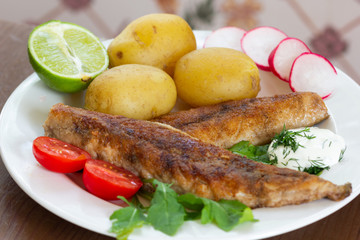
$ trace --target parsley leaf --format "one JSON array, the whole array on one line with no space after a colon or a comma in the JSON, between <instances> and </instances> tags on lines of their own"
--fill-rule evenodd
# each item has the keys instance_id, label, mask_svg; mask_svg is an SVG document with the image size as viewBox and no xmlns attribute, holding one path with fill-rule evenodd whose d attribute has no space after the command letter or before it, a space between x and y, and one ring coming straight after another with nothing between
<instances>
[{"instance_id":1,"label":"parsley leaf","mask_svg":"<svg viewBox=\"0 0 360 240\"><path fill-rule=\"evenodd\" d=\"M171 185L160 182L156 180L153 180L153 184L156 188L151 204L148 210L148 215L147 220L155 229L159 230L168 235L173 236L177 231L179 227L183 224L184 220L185 212L184 208L177 200L177 194L174 190L169 187Z\"/></svg>"},{"instance_id":2,"label":"parsley leaf","mask_svg":"<svg viewBox=\"0 0 360 240\"><path fill-rule=\"evenodd\" d=\"M202 224L214 223L221 229L225 231L229 231L239 224L248 221L256 221L253 217L251 209L245 205L238 201L234 200L225 200L215 201L205 198L198 197L191 194L185 194L180 196L179 197L179 202L185 206L190 210L190 213L197 213L201 212L200 217Z\"/></svg>"},{"instance_id":3,"label":"parsley leaf","mask_svg":"<svg viewBox=\"0 0 360 240\"><path fill-rule=\"evenodd\" d=\"M234 153L239 155L244 156L252 160L269 164L276 164L276 162L272 161L269 157L267 153L269 146L269 144L258 146L253 145L248 141L240 141L240 142L231 147L229 150Z\"/></svg>"},{"instance_id":4,"label":"parsley leaf","mask_svg":"<svg viewBox=\"0 0 360 240\"><path fill-rule=\"evenodd\" d=\"M204 207L204 204L202 200L198 197L192 194L188 193L187 194L181 195L178 198L179 203L183 205L185 209L186 213L185 220L196 220L201 218L201 212Z\"/></svg>"},{"instance_id":5,"label":"parsley leaf","mask_svg":"<svg viewBox=\"0 0 360 240\"><path fill-rule=\"evenodd\" d=\"M248 221L255 221L250 208L236 200L221 200L217 202L206 198L201 198L189 193L180 196L171 188L171 184L166 184L153 179L145 181L152 183L155 188L155 193L147 196L151 198L150 206L145 209L135 196L130 204L126 199L119 197L130 205L129 206L118 210L113 213L110 218L113 222L110 231L117 234L117 240L126 240L135 228L139 228L145 224L150 224L156 229L168 235L173 236L177 232L179 228L185 221L199 219L202 224L212 223L216 224L219 228L225 231L229 231L239 224Z\"/></svg>"},{"instance_id":6,"label":"parsley leaf","mask_svg":"<svg viewBox=\"0 0 360 240\"><path fill-rule=\"evenodd\" d=\"M135 228L139 228L143 226L143 225L146 221L146 218L141 208L136 206L132 203L129 203L125 198L121 197L118 197L122 200L126 202L129 206L127 207L121 208L117 210L110 216L110 220L113 220L112 226L110 230L110 232L114 233L117 235L117 239L120 240L126 240L131 233L132 233Z\"/></svg>"}]
</instances>

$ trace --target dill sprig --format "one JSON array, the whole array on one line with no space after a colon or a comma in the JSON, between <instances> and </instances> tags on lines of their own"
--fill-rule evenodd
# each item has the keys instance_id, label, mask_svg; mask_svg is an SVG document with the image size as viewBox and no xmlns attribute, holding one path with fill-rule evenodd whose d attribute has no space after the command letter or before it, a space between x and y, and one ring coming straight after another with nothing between
<instances>
[{"instance_id":1,"label":"dill sprig","mask_svg":"<svg viewBox=\"0 0 360 240\"><path fill-rule=\"evenodd\" d=\"M343 159L346 149L346 147L342 150L341 150L339 158L339 162Z\"/></svg>"},{"instance_id":2,"label":"dill sprig","mask_svg":"<svg viewBox=\"0 0 360 240\"><path fill-rule=\"evenodd\" d=\"M308 127L298 131L291 131L286 129L285 125L284 124L283 130L273 138L273 143L272 148L276 149L279 146L290 147L294 153L299 147L303 147L300 143L296 141L296 136L299 136L304 137L308 139L312 139L316 137L313 135L309 135L306 133L310 132L310 128Z\"/></svg>"},{"instance_id":3,"label":"dill sprig","mask_svg":"<svg viewBox=\"0 0 360 240\"><path fill-rule=\"evenodd\" d=\"M313 160L309 159L311 166L307 168L304 168L303 171L308 173L310 174L319 175L325 170L329 170L330 168L331 167L327 166L323 163L323 159L315 159Z\"/></svg>"}]
</instances>

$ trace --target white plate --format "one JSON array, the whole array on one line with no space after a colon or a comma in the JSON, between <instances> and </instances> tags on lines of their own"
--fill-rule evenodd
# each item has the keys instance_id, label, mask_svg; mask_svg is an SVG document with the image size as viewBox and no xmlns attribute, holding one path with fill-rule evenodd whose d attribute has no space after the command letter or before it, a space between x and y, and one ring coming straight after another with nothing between
<instances>
[{"instance_id":1,"label":"white plate","mask_svg":"<svg viewBox=\"0 0 360 240\"><path fill-rule=\"evenodd\" d=\"M17 183L28 195L45 208L68 221L98 233L113 236L108 231L111 225L109 217L118 206L95 197L87 192L81 187L81 183L77 181L78 177L54 173L46 170L37 163L32 154L32 141L38 136L43 135L42 125L46 118L50 107L54 104L60 102L74 106L83 106L83 94L62 94L52 91L41 82L36 74L32 74L15 90L6 103L1 114L0 125L1 133L0 137L1 155L5 165L12 177ZM353 193L343 201L335 202L324 199L301 205L267 209L254 209L253 214L261 221L254 223L246 223L227 233L210 224L202 225L197 222L186 222L174 237L170 237L147 226L135 231L129 239L198 239L259 239L273 236L297 229L323 218L341 208L357 196L360 191L360 174L358 174L358 158L360 154L360 87L339 69L340 83L334 95L326 103L332 115L331 119L325 121L321 126L332 129L345 138L347 145L347 149L343 161L331 168L331 170L322 174L322 177L337 184L352 183ZM290 92L287 84L275 78L271 73L261 72L262 78L262 85L261 96ZM196 32L198 47L209 32Z\"/></svg>"}]
</instances>

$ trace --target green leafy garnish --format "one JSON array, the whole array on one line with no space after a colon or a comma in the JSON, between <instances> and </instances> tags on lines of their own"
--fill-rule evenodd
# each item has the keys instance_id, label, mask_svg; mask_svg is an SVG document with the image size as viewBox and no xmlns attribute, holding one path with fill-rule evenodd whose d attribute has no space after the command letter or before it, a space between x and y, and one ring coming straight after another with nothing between
<instances>
[{"instance_id":1,"label":"green leafy garnish","mask_svg":"<svg viewBox=\"0 0 360 240\"><path fill-rule=\"evenodd\" d=\"M303 171L308 173L310 174L317 175L319 176L324 170L329 170L330 168L329 166L325 167L324 167L310 166L312 167L304 168Z\"/></svg>"},{"instance_id":2,"label":"green leafy garnish","mask_svg":"<svg viewBox=\"0 0 360 240\"><path fill-rule=\"evenodd\" d=\"M179 203L181 203L184 208L186 213L185 220L194 220L201 219L201 212L204 207L204 204L202 200L198 197L192 194L188 194L190 193L179 196L178 199Z\"/></svg>"},{"instance_id":3,"label":"green leafy garnish","mask_svg":"<svg viewBox=\"0 0 360 240\"><path fill-rule=\"evenodd\" d=\"M249 141L240 141L240 142L236 144L229 149L232 152L248 158L252 160L269 164L276 164L276 161L270 160L270 159L267 153L269 146L269 144L260 146L251 145Z\"/></svg>"},{"instance_id":4,"label":"green leafy garnish","mask_svg":"<svg viewBox=\"0 0 360 240\"><path fill-rule=\"evenodd\" d=\"M148 210L148 214L147 221L156 229L168 235L173 236L177 231L179 227L183 224L184 220L185 212L184 208L177 200L178 194L172 189L171 189L169 184L165 184L156 180L153 180L153 184L156 189L150 206Z\"/></svg>"},{"instance_id":5,"label":"green leafy garnish","mask_svg":"<svg viewBox=\"0 0 360 240\"><path fill-rule=\"evenodd\" d=\"M214 223L221 229L225 231L229 231L239 224L246 221L256 221L253 217L251 209L245 205L238 201L234 200L221 200L217 202L208 199L195 196L191 194L180 195L178 201L185 206L191 211L187 212L193 217L194 216L200 217L202 224Z\"/></svg>"},{"instance_id":6,"label":"green leafy garnish","mask_svg":"<svg viewBox=\"0 0 360 240\"><path fill-rule=\"evenodd\" d=\"M310 174L319 175L325 170L329 170L330 168L331 167L327 166L324 164L322 159L317 159L313 160L310 159L308 160L311 164L311 166L307 168L304 168L303 171L308 173Z\"/></svg>"},{"instance_id":7,"label":"green leafy garnish","mask_svg":"<svg viewBox=\"0 0 360 240\"><path fill-rule=\"evenodd\" d=\"M341 150L339 158L339 162L343 159L346 149L345 147L343 150Z\"/></svg>"},{"instance_id":8,"label":"green leafy garnish","mask_svg":"<svg viewBox=\"0 0 360 240\"><path fill-rule=\"evenodd\" d=\"M144 214L144 210L141 207L137 206L133 203L128 202L125 198L121 197L118 197L122 200L126 202L129 206L124 208L121 208L117 210L110 216L110 220L113 220L112 226L110 230L110 232L114 233L117 235L117 239L120 240L126 240L131 233L132 233L135 228L139 228L143 226L144 223L146 223L146 218Z\"/></svg>"},{"instance_id":9,"label":"green leafy garnish","mask_svg":"<svg viewBox=\"0 0 360 240\"><path fill-rule=\"evenodd\" d=\"M155 179L150 181L155 188L149 207L145 207L138 201L134 200L130 202L123 198L120 198L130 205L114 212L109 219L113 221L110 231L117 235L117 239L126 240L133 230L147 224L151 225L156 229L168 235L173 236L185 221L200 219L201 224L215 223L221 229L225 231L229 231L241 223L248 221L256 221L253 216L251 209L238 201L234 200L221 200L217 202L206 198L198 197L192 194L177 195L175 191L172 189L170 184L161 183Z\"/></svg>"},{"instance_id":10,"label":"green leafy garnish","mask_svg":"<svg viewBox=\"0 0 360 240\"><path fill-rule=\"evenodd\" d=\"M281 145L285 147L290 147L294 153L298 148L299 147L303 147L297 142L295 137L298 136L304 137L308 139L312 139L316 137L313 135L307 135L308 132L310 132L310 128L308 128L308 127L298 131L292 131L286 130L286 127L284 126L282 131L273 138L273 143L272 147L275 149L279 146Z\"/></svg>"},{"instance_id":11,"label":"green leafy garnish","mask_svg":"<svg viewBox=\"0 0 360 240\"><path fill-rule=\"evenodd\" d=\"M278 163L277 156L274 154L268 153L268 151L270 144L259 146L252 145L249 141L241 141L228 149L232 152L248 158L252 160L268 164L274 165ZM283 130L277 135L273 139L273 143L272 148L276 149L275 148L281 145L285 146L283 154L285 157L289 154L291 150L296 151L299 147L303 147L296 141L296 136L301 136L310 139L316 138L314 135L309 135L310 128L306 128L298 131L292 131L286 130L285 125ZM306 168L302 170L300 164L298 170L301 171L316 175L320 175L323 170L327 170L330 168L328 166L322 165L320 161L314 160L308 160L312 162L311 167ZM342 159L344 152L343 150L340 155L339 162ZM288 163L292 161L298 162L298 159L289 159ZM326 142L326 144L331 144L331 142ZM288 164L282 164L285 166Z\"/></svg>"}]
</instances>

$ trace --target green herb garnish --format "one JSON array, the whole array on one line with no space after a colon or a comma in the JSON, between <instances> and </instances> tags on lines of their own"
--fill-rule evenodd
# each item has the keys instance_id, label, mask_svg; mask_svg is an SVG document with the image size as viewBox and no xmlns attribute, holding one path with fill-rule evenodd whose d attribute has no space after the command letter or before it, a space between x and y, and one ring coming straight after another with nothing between
<instances>
[{"instance_id":1,"label":"green herb garnish","mask_svg":"<svg viewBox=\"0 0 360 240\"><path fill-rule=\"evenodd\" d=\"M308 127L298 131L292 131L286 130L286 127L284 126L282 131L277 135L273 138L273 144L272 146L274 149L281 145L285 147L290 147L294 153L299 147L304 147L296 141L296 136L299 136L304 137L308 139L312 139L316 137L313 135L307 135L307 133L311 130Z\"/></svg>"},{"instance_id":2,"label":"green herb garnish","mask_svg":"<svg viewBox=\"0 0 360 240\"><path fill-rule=\"evenodd\" d=\"M264 145L260 146L255 146L249 143L249 141L241 141L229 149L232 152L248 158L255 161L262 162L268 164L274 165L278 163L277 156L268 152L269 144ZM298 131L292 131L286 130L285 125L283 130L277 135L273 139L273 143L272 148L276 149L275 148L281 145L285 146L283 154L286 158L291 150L296 151L299 147L303 147L296 141L296 136L300 136L309 139L315 138L315 135L309 135L310 128L306 128ZM300 159L290 158L287 163L283 163L284 166L286 166L291 162L296 162L298 166L298 170L301 171L307 172L311 174L320 175L323 170L327 170L330 168L327 166L322 166L320 160L308 160L312 162L310 167L302 169L298 162ZM341 152L339 162L342 158L345 150ZM331 145L331 143L324 141L323 145L327 144Z\"/></svg>"},{"instance_id":3,"label":"green herb garnish","mask_svg":"<svg viewBox=\"0 0 360 240\"><path fill-rule=\"evenodd\" d=\"M149 207L145 207L138 201L136 195L130 203L126 199L119 197L130 205L114 212L109 219L113 221L110 231L117 235L117 239L126 240L133 230L146 224L151 225L156 229L168 235L173 236L185 221L200 219L202 224L214 223L221 229L225 231L229 231L239 224L248 221L258 221L253 218L251 209L238 201L234 200L221 200L217 202L209 199L198 197L192 194L179 195L172 189L170 184L165 184L154 179L149 181L155 186L155 191L152 195Z\"/></svg>"},{"instance_id":4,"label":"green herb garnish","mask_svg":"<svg viewBox=\"0 0 360 240\"><path fill-rule=\"evenodd\" d=\"M178 195L174 190L169 187L172 185L162 183L156 180L153 180L153 184L156 189L152 200L147 212L147 222L151 224L155 229L160 231L168 235L172 236L176 233L178 229L184 222L185 211L184 208L177 200Z\"/></svg>"},{"instance_id":5,"label":"green herb garnish","mask_svg":"<svg viewBox=\"0 0 360 240\"><path fill-rule=\"evenodd\" d=\"M229 150L234 153L239 155L244 156L252 160L269 164L275 164L278 162L275 160L270 160L270 159L267 153L269 146L269 144L260 146L251 145L249 141L241 141L230 148Z\"/></svg>"},{"instance_id":6,"label":"green herb garnish","mask_svg":"<svg viewBox=\"0 0 360 240\"><path fill-rule=\"evenodd\" d=\"M225 231L229 231L241 223L248 221L254 221L251 209L245 205L238 201L234 200L225 200L215 201L205 198L198 197L192 194L187 194L179 196L178 200L182 205L186 207L188 215L188 219L195 219L200 218L202 224L214 223L221 229Z\"/></svg>"},{"instance_id":7,"label":"green herb garnish","mask_svg":"<svg viewBox=\"0 0 360 240\"><path fill-rule=\"evenodd\" d=\"M112 226L109 232L115 233L118 240L126 240L131 233L132 233L135 228L139 228L143 226L146 222L146 217L144 214L145 210L140 207L138 201L137 203L137 198L133 198L133 202L128 202L124 197L118 197L129 205L128 207L118 209L110 216L110 220L112 220Z\"/></svg>"},{"instance_id":8,"label":"green herb garnish","mask_svg":"<svg viewBox=\"0 0 360 240\"><path fill-rule=\"evenodd\" d=\"M345 147L343 150L341 150L339 158L339 162L343 159L346 149Z\"/></svg>"},{"instance_id":9,"label":"green herb garnish","mask_svg":"<svg viewBox=\"0 0 360 240\"><path fill-rule=\"evenodd\" d=\"M323 159L316 159L312 160L311 159L307 160L311 163L311 166L307 168L304 168L303 171L308 173L310 174L319 175L325 170L329 170L330 168L331 167L327 166L323 163Z\"/></svg>"},{"instance_id":10,"label":"green herb garnish","mask_svg":"<svg viewBox=\"0 0 360 240\"><path fill-rule=\"evenodd\" d=\"M310 166L312 167L304 168L303 171L308 173L310 174L317 175L319 176L324 170L329 170L330 168L329 166L325 167L324 167Z\"/></svg>"}]
</instances>

